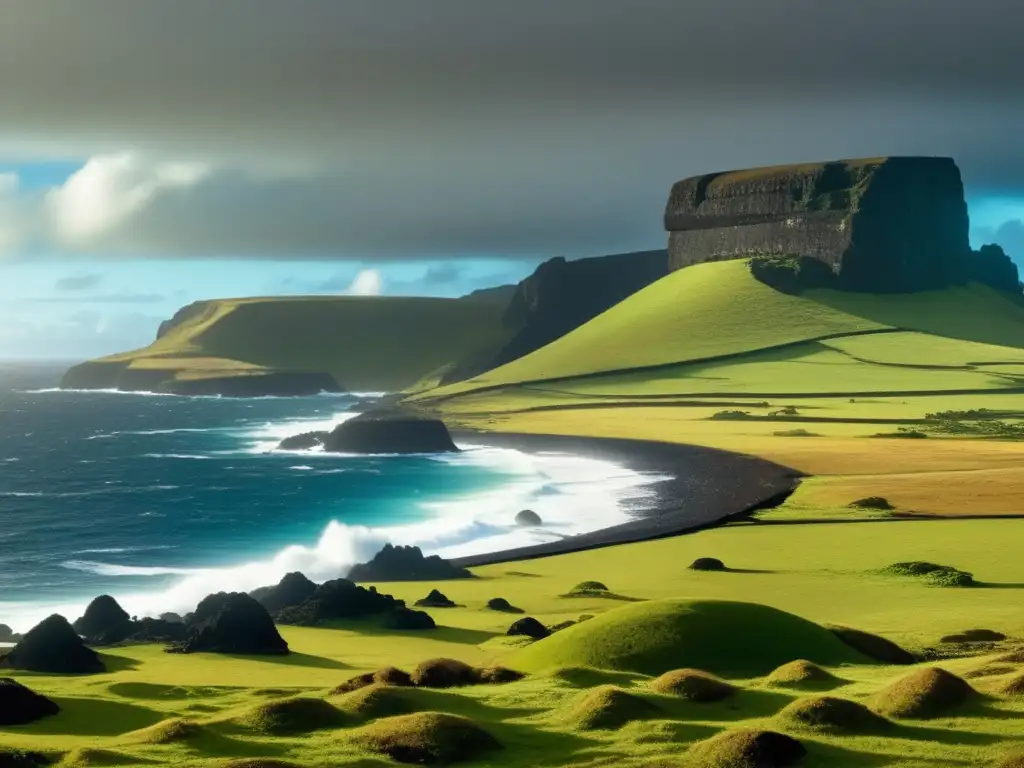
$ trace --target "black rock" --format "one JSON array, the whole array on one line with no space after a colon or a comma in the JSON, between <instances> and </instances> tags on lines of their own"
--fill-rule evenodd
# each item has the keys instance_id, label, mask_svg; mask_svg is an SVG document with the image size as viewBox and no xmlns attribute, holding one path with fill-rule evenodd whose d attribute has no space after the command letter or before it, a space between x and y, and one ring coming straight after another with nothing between
<instances>
[{"instance_id":1,"label":"black rock","mask_svg":"<svg viewBox=\"0 0 1024 768\"><path fill-rule=\"evenodd\" d=\"M698 571L723 571L727 570L725 564L720 560L716 558L706 557L701 557L692 562L688 569Z\"/></svg>"},{"instance_id":2,"label":"black rock","mask_svg":"<svg viewBox=\"0 0 1024 768\"><path fill-rule=\"evenodd\" d=\"M526 636L538 640L548 637L551 633L543 624L534 618L530 617L525 617L518 620L511 625L507 631L507 636Z\"/></svg>"},{"instance_id":3,"label":"black rock","mask_svg":"<svg viewBox=\"0 0 1024 768\"><path fill-rule=\"evenodd\" d=\"M513 606L506 599L498 597L500 598L494 598L488 601L487 606L489 609L501 612L512 613L524 613L523 609Z\"/></svg>"},{"instance_id":4,"label":"black rock","mask_svg":"<svg viewBox=\"0 0 1024 768\"><path fill-rule=\"evenodd\" d=\"M0 642L12 642L15 636L12 629L8 625L4 624L0 624Z\"/></svg>"},{"instance_id":5,"label":"black rock","mask_svg":"<svg viewBox=\"0 0 1024 768\"><path fill-rule=\"evenodd\" d=\"M382 613L404 606L404 602L389 595L361 587L346 579L335 579L316 586L314 592L302 603L283 608L277 614L277 619L280 623L304 626L314 626L322 621L355 618Z\"/></svg>"},{"instance_id":6,"label":"black rock","mask_svg":"<svg viewBox=\"0 0 1024 768\"><path fill-rule=\"evenodd\" d=\"M1016 265L999 245L990 244L983 246L973 254L971 274L971 279L989 286L998 290L1018 295L1022 292L1018 269Z\"/></svg>"},{"instance_id":7,"label":"black rock","mask_svg":"<svg viewBox=\"0 0 1024 768\"><path fill-rule=\"evenodd\" d=\"M14 679L8 678L0 678L0 726L24 725L58 713L61 709L58 705L46 697L31 690Z\"/></svg>"},{"instance_id":8,"label":"black rock","mask_svg":"<svg viewBox=\"0 0 1024 768\"><path fill-rule=\"evenodd\" d=\"M222 593L207 596L200 602L188 628L188 637L181 643L169 649L179 653L212 652L231 654L282 655L289 653L288 645L279 634L267 610L249 595L242 593Z\"/></svg>"},{"instance_id":9,"label":"black rock","mask_svg":"<svg viewBox=\"0 0 1024 768\"><path fill-rule=\"evenodd\" d=\"M322 446L329 433L325 431L315 431L295 435L284 438L279 444L277 450L290 451L310 450Z\"/></svg>"},{"instance_id":10,"label":"black rock","mask_svg":"<svg viewBox=\"0 0 1024 768\"><path fill-rule=\"evenodd\" d=\"M170 612L160 613L159 618L160 620L171 623L180 623L184 625L185 621L183 617L176 613Z\"/></svg>"},{"instance_id":11,"label":"black rock","mask_svg":"<svg viewBox=\"0 0 1024 768\"><path fill-rule=\"evenodd\" d=\"M425 612L402 607L387 614L382 625L387 629L402 630L426 630L433 629L437 626L431 616Z\"/></svg>"},{"instance_id":12,"label":"black rock","mask_svg":"<svg viewBox=\"0 0 1024 768\"><path fill-rule=\"evenodd\" d=\"M293 572L285 575L277 585L258 588L249 594L266 608L272 616L276 616L282 609L297 606L309 599L317 589L317 585L300 572Z\"/></svg>"},{"instance_id":13,"label":"black rock","mask_svg":"<svg viewBox=\"0 0 1024 768\"><path fill-rule=\"evenodd\" d=\"M121 608L114 598L108 595L101 595L90 602L83 616L76 620L72 625L75 631L84 638L88 644L101 645L115 644L124 640L132 633L133 623L128 613Z\"/></svg>"},{"instance_id":14,"label":"black rock","mask_svg":"<svg viewBox=\"0 0 1024 768\"><path fill-rule=\"evenodd\" d=\"M542 525L542 520L538 514L531 510L523 510L516 514L515 520L516 524L525 527L534 527Z\"/></svg>"},{"instance_id":15,"label":"black rock","mask_svg":"<svg viewBox=\"0 0 1024 768\"><path fill-rule=\"evenodd\" d=\"M44 620L23 636L14 649L0 661L0 667L58 674L82 674L103 672L106 668L97 654L86 646L83 641L64 617L54 614Z\"/></svg>"},{"instance_id":16,"label":"black rock","mask_svg":"<svg viewBox=\"0 0 1024 768\"><path fill-rule=\"evenodd\" d=\"M436 555L425 557L419 547L411 546L395 546L387 543L374 557L370 562L353 566L348 575L352 581L431 581L464 578L472 578L473 574L466 569L455 566Z\"/></svg>"},{"instance_id":17,"label":"black rock","mask_svg":"<svg viewBox=\"0 0 1024 768\"><path fill-rule=\"evenodd\" d=\"M328 434L323 443L325 451L332 452L367 454L399 454L459 452L444 423L439 419L420 416L398 409L383 409L364 413L338 425Z\"/></svg>"},{"instance_id":18,"label":"black rock","mask_svg":"<svg viewBox=\"0 0 1024 768\"><path fill-rule=\"evenodd\" d=\"M439 591L434 588L426 597L415 602L415 606L424 607L442 608L457 607L456 604Z\"/></svg>"}]
</instances>

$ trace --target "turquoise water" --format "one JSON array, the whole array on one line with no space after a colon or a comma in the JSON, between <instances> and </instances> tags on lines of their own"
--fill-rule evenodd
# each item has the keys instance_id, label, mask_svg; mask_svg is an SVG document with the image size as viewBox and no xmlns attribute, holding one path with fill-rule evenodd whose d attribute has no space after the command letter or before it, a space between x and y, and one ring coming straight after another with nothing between
<instances>
[{"instance_id":1,"label":"turquoise water","mask_svg":"<svg viewBox=\"0 0 1024 768\"><path fill-rule=\"evenodd\" d=\"M372 555L384 542L414 543L449 556L499 550L613 524L626 518L619 500L643 495L644 478L624 469L578 458L469 446L457 456L338 456L270 451L283 436L334 424L351 415L356 398L345 395L247 400L54 390L58 370L6 366L0 376L0 621L16 627L58 609L69 613L101 592L113 594L138 614L190 609L203 595L222 588L253 589L297 568L320 580L343 575L349 566ZM513 526L514 513L525 507L538 508L550 523L544 531L524 531Z\"/></svg>"}]
</instances>

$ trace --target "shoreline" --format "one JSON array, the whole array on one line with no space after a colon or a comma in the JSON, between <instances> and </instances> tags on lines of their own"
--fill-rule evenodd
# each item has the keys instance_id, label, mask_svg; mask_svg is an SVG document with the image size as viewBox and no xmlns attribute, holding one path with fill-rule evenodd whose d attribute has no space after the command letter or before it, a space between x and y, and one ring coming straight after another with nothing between
<instances>
[{"instance_id":1,"label":"shoreline","mask_svg":"<svg viewBox=\"0 0 1024 768\"><path fill-rule=\"evenodd\" d=\"M453 430L453 439L496 448L512 449L536 454L551 451L607 461L646 475L663 475L668 479L652 481L647 487L655 494L652 502L626 508L633 519L607 528L567 537L561 540L485 554L453 558L450 562L463 567L472 567L552 556L690 533L749 516L754 511L779 505L794 492L804 473L757 457L693 445L615 438L492 432L480 430Z\"/></svg>"}]
</instances>

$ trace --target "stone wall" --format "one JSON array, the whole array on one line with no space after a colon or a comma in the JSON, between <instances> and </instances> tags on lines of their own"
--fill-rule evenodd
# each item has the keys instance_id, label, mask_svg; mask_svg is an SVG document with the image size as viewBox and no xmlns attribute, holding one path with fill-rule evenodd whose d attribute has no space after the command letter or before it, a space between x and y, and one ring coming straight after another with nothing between
<instances>
[{"instance_id":1,"label":"stone wall","mask_svg":"<svg viewBox=\"0 0 1024 768\"><path fill-rule=\"evenodd\" d=\"M950 158L895 157L764 168L709 174L680 181L673 186L665 213L665 226L669 233L669 265L672 270L703 262L745 257L755 253L779 253L814 258L828 265L836 275L837 288L870 292L899 292L941 288L967 281L970 262L967 209L959 170Z\"/></svg>"}]
</instances>

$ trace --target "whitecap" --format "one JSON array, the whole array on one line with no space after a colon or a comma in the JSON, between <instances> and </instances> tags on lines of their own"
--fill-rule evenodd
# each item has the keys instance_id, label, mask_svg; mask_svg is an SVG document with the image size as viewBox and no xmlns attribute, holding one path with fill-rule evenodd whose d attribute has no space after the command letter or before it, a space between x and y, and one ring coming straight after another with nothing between
<instances>
[{"instance_id":1,"label":"whitecap","mask_svg":"<svg viewBox=\"0 0 1024 768\"><path fill-rule=\"evenodd\" d=\"M200 460L206 460L211 458L210 456L193 454L180 454L172 453L168 454L154 453L147 453L142 456L147 458L166 459Z\"/></svg>"}]
</instances>

